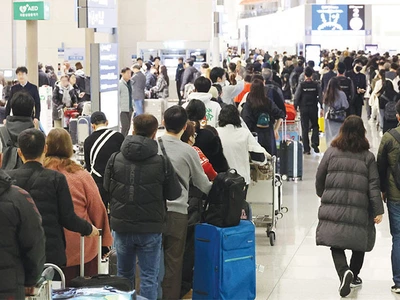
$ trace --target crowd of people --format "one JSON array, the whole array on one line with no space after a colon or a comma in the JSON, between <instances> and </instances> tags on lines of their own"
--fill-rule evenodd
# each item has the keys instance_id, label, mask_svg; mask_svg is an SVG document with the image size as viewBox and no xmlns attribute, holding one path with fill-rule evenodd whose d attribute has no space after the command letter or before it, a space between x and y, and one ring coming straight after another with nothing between
<instances>
[{"instance_id":1,"label":"crowd of people","mask_svg":"<svg viewBox=\"0 0 400 300\"><path fill-rule=\"evenodd\" d=\"M306 61L302 55L273 54L256 49L246 58L229 49L223 68L204 64L197 71L192 58L180 60L176 72L178 104L165 109L162 125L155 116L144 113L143 104L146 97L157 98L163 101L168 98L170 82L166 68L158 56L145 64L139 57L132 67L122 69L119 89L121 121L120 133L109 128L105 112L92 112L90 119L93 132L84 143L84 167L75 161L71 136L62 126L55 124L65 116L58 112L78 105L85 95L78 83L84 75L80 64L73 70L66 64L67 73L58 80L39 71L40 85L54 85L53 101L55 126L46 136L39 130L40 104L38 88L28 82L26 67L17 68L18 83L11 89L5 108L5 124L0 130L3 145L2 166L0 173L0 214L4 215L0 229L9 246L0 248L0 272L6 278L26 278L14 282L0 281L0 298L20 297L30 293L46 262L53 263L64 269L67 283L79 275L79 235L93 237L103 232L102 256L106 256L114 244L117 258L117 274L134 282L138 264L140 268L140 294L149 299L180 299L192 289L194 260L194 226L201 221L203 204L217 174L233 168L243 177L248 187L251 181L249 158L262 166L273 155L280 155L277 145L280 127L288 116L290 104L299 111L304 154L320 153L319 119L323 118L329 149L325 152L316 176L316 189L321 201L316 244L330 247L341 283L340 294L347 297L351 286L356 287L363 283L359 276L365 253L372 250L375 240L375 224L382 222L383 200L387 202L393 238L393 292L400 293L400 274L398 242L398 227L400 190L398 158L400 154L400 130L396 127L400 118L398 57L373 55L368 57L362 52L337 51L323 52L319 72L313 61ZM367 117L377 125L383 136L377 159L370 151L362 116L362 106L367 108ZM87 241L85 249L85 276L97 275L97 241L92 238ZM344 252L345 248L353 251L353 259L349 268ZM251 210L246 203L243 207L243 218L251 220ZM156 138L160 124L165 127L164 136ZM129 131L133 121L133 132Z\"/></svg>"}]
</instances>

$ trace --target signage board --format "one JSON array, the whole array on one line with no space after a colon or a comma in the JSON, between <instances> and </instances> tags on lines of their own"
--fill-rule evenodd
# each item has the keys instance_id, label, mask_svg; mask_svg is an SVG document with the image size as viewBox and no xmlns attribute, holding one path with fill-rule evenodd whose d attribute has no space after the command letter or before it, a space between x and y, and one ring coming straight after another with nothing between
<instances>
[{"instance_id":1,"label":"signage board","mask_svg":"<svg viewBox=\"0 0 400 300\"><path fill-rule=\"evenodd\" d=\"M345 31L350 30L354 31L365 30L365 5L312 5L312 30L319 31Z\"/></svg>"},{"instance_id":2,"label":"signage board","mask_svg":"<svg viewBox=\"0 0 400 300\"><path fill-rule=\"evenodd\" d=\"M83 48L66 48L64 54L64 60L71 62L78 62L78 61L83 63L83 62L85 59L85 49Z\"/></svg>"},{"instance_id":3,"label":"signage board","mask_svg":"<svg viewBox=\"0 0 400 300\"><path fill-rule=\"evenodd\" d=\"M116 8L108 9L110 8L93 8L87 7L89 8L78 8L78 28L116 28L118 24L118 17Z\"/></svg>"},{"instance_id":4,"label":"signage board","mask_svg":"<svg viewBox=\"0 0 400 300\"><path fill-rule=\"evenodd\" d=\"M99 61L100 73L100 92L104 92L118 90L119 82L118 57L118 48L117 44L100 44L100 57Z\"/></svg>"},{"instance_id":5,"label":"signage board","mask_svg":"<svg viewBox=\"0 0 400 300\"><path fill-rule=\"evenodd\" d=\"M14 2L13 4L14 20L48 20L50 17L50 9L48 3L41 1L33 1L35 2L28 1L23 2Z\"/></svg>"},{"instance_id":6,"label":"signage board","mask_svg":"<svg viewBox=\"0 0 400 300\"><path fill-rule=\"evenodd\" d=\"M78 7L82 7L99 8L116 8L116 0L78 0Z\"/></svg>"},{"instance_id":7,"label":"signage board","mask_svg":"<svg viewBox=\"0 0 400 300\"><path fill-rule=\"evenodd\" d=\"M315 68L313 68L317 71L319 70L321 62L321 45L317 44L306 44L305 47L305 56L306 62L310 61L311 60L315 62Z\"/></svg>"}]
</instances>

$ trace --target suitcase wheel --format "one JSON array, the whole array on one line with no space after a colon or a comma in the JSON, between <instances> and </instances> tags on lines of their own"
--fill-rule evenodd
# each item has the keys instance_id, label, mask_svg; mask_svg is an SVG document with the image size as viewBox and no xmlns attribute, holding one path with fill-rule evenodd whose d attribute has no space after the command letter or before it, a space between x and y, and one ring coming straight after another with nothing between
<instances>
[{"instance_id":1,"label":"suitcase wheel","mask_svg":"<svg viewBox=\"0 0 400 300\"><path fill-rule=\"evenodd\" d=\"M282 207L281 210L283 213L288 213L288 211L289 211L287 207Z\"/></svg>"},{"instance_id":2,"label":"suitcase wheel","mask_svg":"<svg viewBox=\"0 0 400 300\"><path fill-rule=\"evenodd\" d=\"M275 234L276 233L271 231L269 234L270 244L272 246L276 245L275 244L276 239Z\"/></svg>"}]
</instances>

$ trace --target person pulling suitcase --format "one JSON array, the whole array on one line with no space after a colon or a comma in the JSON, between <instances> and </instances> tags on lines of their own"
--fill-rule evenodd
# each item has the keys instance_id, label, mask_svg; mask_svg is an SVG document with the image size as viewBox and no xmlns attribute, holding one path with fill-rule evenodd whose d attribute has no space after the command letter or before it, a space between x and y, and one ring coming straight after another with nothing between
<instances>
[{"instance_id":1,"label":"person pulling suitcase","mask_svg":"<svg viewBox=\"0 0 400 300\"><path fill-rule=\"evenodd\" d=\"M312 77L313 75L313 70L308 66L305 71L305 81L301 83L298 87L296 91L295 98L295 109L300 108L301 121L302 131L302 138L304 146L304 154L311 154L311 148L312 147L316 153L320 153L319 146L319 136L318 113L318 103L321 108L321 116L323 116L323 112L321 92L321 86L319 82L313 81ZM311 147L310 146L309 134L310 128L310 122L311 124L312 134L311 143Z\"/></svg>"}]
</instances>

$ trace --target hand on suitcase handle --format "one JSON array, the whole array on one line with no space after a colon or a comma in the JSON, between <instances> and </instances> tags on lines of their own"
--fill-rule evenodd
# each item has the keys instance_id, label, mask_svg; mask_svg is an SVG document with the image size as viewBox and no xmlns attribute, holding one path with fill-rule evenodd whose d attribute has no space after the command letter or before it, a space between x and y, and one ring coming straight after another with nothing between
<instances>
[{"instance_id":1,"label":"hand on suitcase handle","mask_svg":"<svg viewBox=\"0 0 400 300\"><path fill-rule=\"evenodd\" d=\"M103 233L100 233L103 231L98 229L93 225L92 226L92 231L90 235L88 235L88 237L92 237L99 236Z\"/></svg>"}]
</instances>

